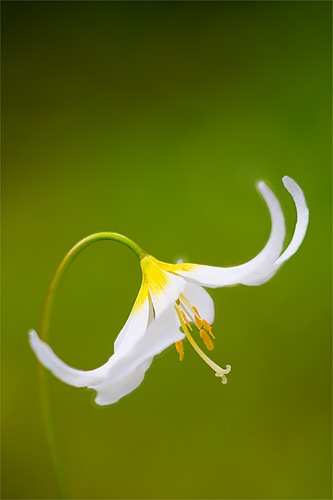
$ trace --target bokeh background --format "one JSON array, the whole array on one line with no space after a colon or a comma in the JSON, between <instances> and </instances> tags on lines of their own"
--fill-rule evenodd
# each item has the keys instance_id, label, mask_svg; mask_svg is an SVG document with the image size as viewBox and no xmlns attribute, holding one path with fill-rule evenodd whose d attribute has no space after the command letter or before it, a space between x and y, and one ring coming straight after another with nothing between
<instances>
[{"instance_id":1,"label":"bokeh background","mask_svg":"<svg viewBox=\"0 0 333 500\"><path fill-rule=\"evenodd\" d=\"M27 343L27 330L38 327L47 289L60 260L77 241L96 231L118 231L128 236L159 259L172 262L180 256L193 262L224 266L240 264L254 256L264 245L270 230L268 211L254 188L258 179L266 180L280 199L287 221L287 243L292 234L296 218L293 202L281 183L283 175L294 177L304 190L310 210L310 227L302 247L269 283L259 287L237 287L211 290L216 306L214 361L233 365L228 384L224 388L186 342L184 360L181 364L173 346L155 360L140 388L114 406L99 408L93 402L93 391L69 387L48 375L58 448L70 497L83 499L130 498L331 499L331 235L331 2L120 3L116 2L3 2L2 141L3 166L2 317L2 498L57 498L58 494L41 415L37 362ZM113 342L128 316L140 284L140 269L135 255L117 243L101 242L87 249L72 265L57 297L52 320L50 342L56 353L72 366L89 370L105 362L113 351Z\"/></svg>"}]
</instances>

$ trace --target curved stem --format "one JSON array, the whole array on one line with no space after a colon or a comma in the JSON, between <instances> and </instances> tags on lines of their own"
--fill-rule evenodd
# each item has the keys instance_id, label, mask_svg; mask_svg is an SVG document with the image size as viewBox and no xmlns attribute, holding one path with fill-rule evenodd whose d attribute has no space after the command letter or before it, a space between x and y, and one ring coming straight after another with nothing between
<instances>
[{"instance_id":1,"label":"curved stem","mask_svg":"<svg viewBox=\"0 0 333 500\"><path fill-rule=\"evenodd\" d=\"M56 272L49 288L44 307L42 316L41 325L40 336L46 343L50 321L50 317L56 293L63 278L68 268L75 258L86 248L97 241L110 240L121 243L129 247L137 255L139 259L142 259L146 254L141 248L128 238L118 233L106 232L101 232L88 236L76 244L66 255L59 266Z\"/></svg>"},{"instance_id":2,"label":"curved stem","mask_svg":"<svg viewBox=\"0 0 333 500\"><path fill-rule=\"evenodd\" d=\"M66 255L59 266L54 276L48 291L43 310L41 322L40 337L47 343L48 337L51 314L56 294L67 270L76 257L86 248L92 244L99 241L108 240L119 242L129 247L137 256L141 260L146 254L141 248L128 238L120 234L111 232L102 232L88 236L76 244ZM60 498L66 499L70 497L66 494L66 488L62 469L57 450L54 427L50 403L49 388L47 382L47 377L41 365L40 370L40 382L42 398L42 406L47 437L55 473L57 479Z\"/></svg>"}]
</instances>

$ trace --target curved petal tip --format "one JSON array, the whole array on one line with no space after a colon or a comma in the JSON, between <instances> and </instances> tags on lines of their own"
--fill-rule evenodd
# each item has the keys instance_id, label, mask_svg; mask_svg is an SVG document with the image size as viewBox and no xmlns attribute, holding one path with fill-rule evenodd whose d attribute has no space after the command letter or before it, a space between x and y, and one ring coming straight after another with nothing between
<instances>
[{"instance_id":1,"label":"curved petal tip","mask_svg":"<svg viewBox=\"0 0 333 500\"><path fill-rule=\"evenodd\" d=\"M285 187L288 191L290 193L291 191L296 192L296 191L303 194L303 192L295 180L288 176L284 176L282 179L282 181Z\"/></svg>"},{"instance_id":2,"label":"curved petal tip","mask_svg":"<svg viewBox=\"0 0 333 500\"><path fill-rule=\"evenodd\" d=\"M228 268L196 265L192 264L186 271L179 271L179 274L198 285L212 287L212 288L240 284L251 286L259 285L269 280L275 273L282 263L289 259L297 250L301 244L305 236L307 229L309 217L309 212L303 192L297 183L290 177L284 176L282 180L285 187L292 197L296 206L297 218L294 234L290 243L283 253L283 247L285 236L285 227L284 216L279 201L273 192L263 180L259 180L256 184L257 189L264 199L268 207L271 218L271 233L268 241L262 251L255 257L248 262L241 265Z\"/></svg>"},{"instance_id":3,"label":"curved petal tip","mask_svg":"<svg viewBox=\"0 0 333 500\"><path fill-rule=\"evenodd\" d=\"M302 190L295 180L287 176L284 176L282 180L283 183L288 192L289 192L294 199L296 205L297 211L302 210L302 214L304 217L304 214L309 212L304 194Z\"/></svg>"},{"instance_id":4,"label":"curved petal tip","mask_svg":"<svg viewBox=\"0 0 333 500\"><path fill-rule=\"evenodd\" d=\"M296 184L294 180L290 177L286 175L287 176L283 176L282 181L285 187L287 188L288 184L290 186L292 184Z\"/></svg>"},{"instance_id":5,"label":"curved petal tip","mask_svg":"<svg viewBox=\"0 0 333 500\"><path fill-rule=\"evenodd\" d=\"M29 342L32 348L34 349L34 346L38 337L38 336L35 330L31 329L28 332L29 338Z\"/></svg>"},{"instance_id":6,"label":"curved petal tip","mask_svg":"<svg viewBox=\"0 0 333 500\"><path fill-rule=\"evenodd\" d=\"M267 186L266 183L262 180L258 181L257 181L255 185L257 190L261 193L263 189L264 190Z\"/></svg>"}]
</instances>

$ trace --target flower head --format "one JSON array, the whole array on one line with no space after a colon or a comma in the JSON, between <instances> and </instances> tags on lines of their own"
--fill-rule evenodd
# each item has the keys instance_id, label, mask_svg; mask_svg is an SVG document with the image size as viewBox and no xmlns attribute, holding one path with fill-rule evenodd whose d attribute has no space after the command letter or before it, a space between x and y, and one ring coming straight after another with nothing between
<instances>
[{"instance_id":1,"label":"flower head","mask_svg":"<svg viewBox=\"0 0 333 500\"><path fill-rule=\"evenodd\" d=\"M74 369L61 361L47 344L42 341L34 330L30 330L30 344L40 362L61 380L73 386L93 388L97 392L96 403L102 405L112 404L139 386L155 355L161 352L174 343L181 361L184 357L184 349L182 341L186 338L199 355L214 371L216 376L221 378L223 385L227 382L226 376L231 370L230 364L223 369L212 361L199 346L197 340L209 351L213 350L215 337L211 325L214 320L214 305L210 296L202 287L220 287L240 284L252 286L261 284L269 280L284 262L296 252L304 238L308 223L308 211L303 193L299 186L290 177L283 177L283 183L293 198L297 209L297 221L293 237L287 248L282 252L285 235L285 226L283 214L277 198L264 182L260 182L257 187L266 202L270 212L272 224L270 237L266 245L258 255L247 263L238 266L225 268L186 263L170 264L158 260L147 254L142 255L140 260L143 278L139 293L129 318L114 343L114 353L104 365L92 371L83 371Z\"/></svg>"}]
</instances>

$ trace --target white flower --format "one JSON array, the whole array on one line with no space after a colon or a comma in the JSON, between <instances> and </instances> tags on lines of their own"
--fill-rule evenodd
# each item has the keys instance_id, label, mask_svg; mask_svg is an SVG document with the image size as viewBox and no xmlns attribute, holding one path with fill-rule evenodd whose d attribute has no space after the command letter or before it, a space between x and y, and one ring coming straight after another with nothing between
<instances>
[{"instance_id":1,"label":"white flower","mask_svg":"<svg viewBox=\"0 0 333 500\"><path fill-rule=\"evenodd\" d=\"M288 177L284 177L282 182L293 198L297 209L297 221L293 237L286 250L282 252L285 235L285 226L283 214L278 200L264 182L258 183L258 189L265 200L270 212L272 224L270 237L266 245L258 255L247 263L234 267L224 268L185 263L171 264L162 262L149 255L145 255L141 260L143 279L139 293L129 318L114 343L114 353L104 365L92 371L83 371L72 368L60 360L46 343L42 342L34 330L30 331L30 344L40 362L62 381L73 386L93 388L97 393L95 402L100 405L112 404L139 386L155 355L175 343L181 360L184 356L182 341L186 336L191 344L201 357L215 372L216 376L221 377L223 383L227 382L226 375L231 369L229 365L224 369L215 364L198 346L193 337L199 333L208 351L213 349L211 324L214 319L214 305L212 299L202 286L213 288L239 284L250 285L259 285L270 279L284 262L296 252L304 238L308 223L308 211L303 193L297 183Z\"/></svg>"}]
</instances>

